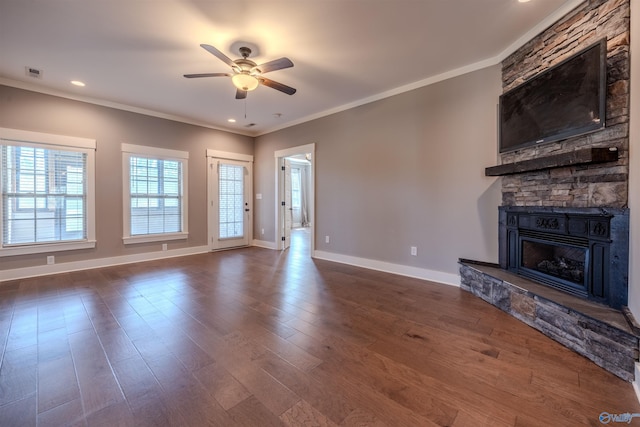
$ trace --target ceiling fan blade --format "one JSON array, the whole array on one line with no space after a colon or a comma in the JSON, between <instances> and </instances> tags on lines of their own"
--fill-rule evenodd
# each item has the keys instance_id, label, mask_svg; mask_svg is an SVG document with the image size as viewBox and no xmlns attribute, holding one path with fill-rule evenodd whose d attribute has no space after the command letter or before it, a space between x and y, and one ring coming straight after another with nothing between
<instances>
[{"instance_id":1,"label":"ceiling fan blade","mask_svg":"<svg viewBox=\"0 0 640 427\"><path fill-rule=\"evenodd\" d=\"M226 73L200 73L198 74L184 74L185 79L186 78L192 78L211 77L225 76L229 76L232 74Z\"/></svg>"},{"instance_id":2,"label":"ceiling fan blade","mask_svg":"<svg viewBox=\"0 0 640 427\"><path fill-rule=\"evenodd\" d=\"M238 99L245 99L247 96L247 91L241 90L242 89L237 89L236 96L235 98Z\"/></svg>"},{"instance_id":3,"label":"ceiling fan blade","mask_svg":"<svg viewBox=\"0 0 640 427\"><path fill-rule=\"evenodd\" d=\"M278 82L263 77L259 77L258 79L261 84L268 87L278 90L289 95L292 95L296 93L296 89Z\"/></svg>"},{"instance_id":4,"label":"ceiling fan blade","mask_svg":"<svg viewBox=\"0 0 640 427\"><path fill-rule=\"evenodd\" d=\"M251 72L258 72L262 74L273 71L288 68L295 66L290 59L284 57L278 59L267 62L263 64L257 65L251 69Z\"/></svg>"},{"instance_id":5,"label":"ceiling fan blade","mask_svg":"<svg viewBox=\"0 0 640 427\"><path fill-rule=\"evenodd\" d=\"M239 69L239 67L229 58L223 53L214 47L210 45L206 44L201 44L200 46L224 62L232 68L235 69Z\"/></svg>"}]
</instances>

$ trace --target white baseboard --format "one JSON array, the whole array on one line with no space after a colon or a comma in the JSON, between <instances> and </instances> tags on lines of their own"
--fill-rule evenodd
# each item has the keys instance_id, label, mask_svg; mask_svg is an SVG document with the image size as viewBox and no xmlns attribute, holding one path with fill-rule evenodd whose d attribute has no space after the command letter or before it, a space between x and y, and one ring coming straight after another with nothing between
<instances>
[{"instance_id":1,"label":"white baseboard","mask_svg":"<svg viewBox=\"0 0 640 427\"><path fill-rule=\"evenodd\" d=\"M274 242L258 240L254 239L252 242L252 246L254 246L269 249L277 250L277 244Z\"/></svg>"},{"instance_id":2,"label":"white baseboard","mask_svg":"<svg viewBox=\"0 0 640 427\"><path fill-rule=\"evenodd\" d=\"M314 258L326 260L379 271L391 273L435 282L460 287L460 275L454 274L397 264L374 260L321 251L314 251Z\"/></svg>"},{"instance_id":3,"label":"white baseboard","mask_svg":"<svg viewBox=\"0 0 640 427\"><path fill-rule=\"evenodd\" d=\"M0 271L0 282L25 278L82 270L141 262L210 252L208 246L193 247L163 251L158 251L136 254L105 258L94 259L49 265L34 266Z\"/></svg>"},{"instance_id":4,"label":"white baseboard","mask_svg":"<svg viewBox=\"0 0 640 427\"><path fill-rule=\"evenodd\" d=\"M38 276L104 267L169 258L205 253L210 251L208 246L200 246L166 251L159 251L113 257L87 260L56 264L27 267L0 271L0 282ZM312 257L320 259L411 277L422 279L454 286L460 286L460 279L459 275L380 261L315 250ZM263 248L277 250L276 243L267 241L253 240L251 245Z\"/></svg>"}]
</instances>

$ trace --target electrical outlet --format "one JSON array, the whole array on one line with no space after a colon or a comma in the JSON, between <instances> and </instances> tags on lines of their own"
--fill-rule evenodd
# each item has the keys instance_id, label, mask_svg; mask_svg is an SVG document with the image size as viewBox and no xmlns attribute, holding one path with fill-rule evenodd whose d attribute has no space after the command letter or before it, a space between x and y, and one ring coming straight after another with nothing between
<instances>
[{"instance_id":1,"label":"electrical outlet","mask_svg":"<svg viewBox=\"0 0 640 427\"><path fill-rule=\"evenodd\" d=\"M47 256L47 265L51 265L55 264L55 257L53 256Z\"/></svg>"},{"instance_id":2,"label":"electrical outlet","mask_svg":"<svg viewBox=\"0 0 640 427\"><path fill-rule=\"evenodd\" d=\"M417 247L413 246L410 247L410 252L412 256L417 256Z\"/></svg>"},{"instance_id":3,"label":"electrical outlet","mask_svg":"<svg viewBox=\"0 0 640 427\"><path fill-rule=\"evenodd\" d=\"M167 243L163 243L162 246L162 251L167 251L168 247L167 248Z\"/></svg>"},{"instance_id":4,"label":"electrical outlet","mask_svg":"<svg viewBox=\"0 0 640 427\"><path fill-rule=\"evenodd\" d=\"M264 235L265 233L265 231L263 227L261 230L261 235Z\"/></svg>"},{"instance_id":5,"label":"electrical outlet","mask_svg":"<svg viewBox=\"0 0 640 427\"><path fill-rule=\"evenodd\" d=\"M327 234L327 236L325 236L325 243L329 243L330 242L330 238Z\"/></svg>"}]
</instances>

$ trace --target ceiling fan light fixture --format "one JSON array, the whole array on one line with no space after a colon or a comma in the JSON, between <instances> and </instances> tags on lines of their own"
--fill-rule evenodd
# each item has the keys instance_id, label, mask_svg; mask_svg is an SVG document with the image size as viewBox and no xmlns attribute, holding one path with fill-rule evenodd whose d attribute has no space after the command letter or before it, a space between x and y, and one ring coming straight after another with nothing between
<instances>
[{"instance_id":1,"label":"ceiling fan light fixture","mask_svg":"<svg viewBox=\"0 0 640 427\"><path fill-rule=\"evenodd\" d=\"M208 73L184 74L184 78L218 77L222 76L227 77L231 77L233 85L237 88L236 99L246 99L247 93L254 90L261 85L277 90L288 95L292 95L296 93L296 89L278 82L263 77L263 74L282 69L289 68L294 66L293 62L289 59L285 57L269 61L260 65L249 59L252 50L245 46L240 46L240 51L242 58L232 60L223 53L211 45L205 44L201 44L200 46L232 68L232 73Z\"/></svg>"},{"instance_id":2,"label":"ceiling fan light fixture","mask_svg":"<svg viewBox=\"0 0 640 427\"><path fill-rule=\"evenodd\" d=\"M232 82L236 88L245 91L250 91L254 90L258 87L259 83L257 78L247 73L239 73L232 76Z\"/></svg>"}]
</instances>

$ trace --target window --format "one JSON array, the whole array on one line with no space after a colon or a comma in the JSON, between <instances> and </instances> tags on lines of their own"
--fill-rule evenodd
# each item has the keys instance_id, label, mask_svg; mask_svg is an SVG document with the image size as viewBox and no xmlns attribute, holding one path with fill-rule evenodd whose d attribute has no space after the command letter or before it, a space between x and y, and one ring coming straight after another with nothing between
<instances>
[{"instance_id":1,"label":"window","mask_svg":"<svg viewBox=\"0 0 640 427\"><path fill-rule=\"evenodd\" d=\"M187 204L186 189L188 152L122 144L123 155L124 223L123 237L125 244L180 239L187 238Z\"/></svg>"},{"instance_id":2,"label":"window","mask_svg":"<svg viewBox=\"0 0 640 427\"><path fill-rule=\"evenodd\" d=\"M291 207L294 209L301 209L301 172L300 168L291 168Z\"/></svg>"},{"instance_id":3,"label":"window","mask_svg":"<svg viewBox=\"0 0 640 427\"><path fill-rule=\"evenodd\" d=\"M244 202L244 167L236 165L220 163L219 166L219 238L224 239L244 237Z\"/></svg>"},{"instance_id":4,"label":"window","mask_svg":"<svg viewBox=\"0 0 640 427\"><path fill-rule=\"evenodd\" d=\"M95 140L0 128L0 176L1 186L0 213L2 228L0 235L0 256L5 256L89 248L95 247L94 203L94 180Z\"/></svg>"}]
</instances>

